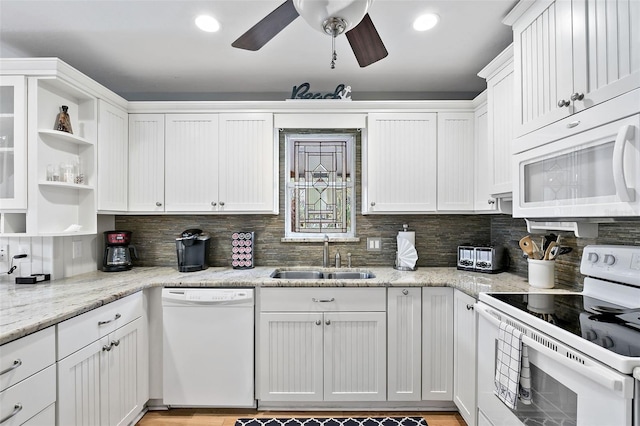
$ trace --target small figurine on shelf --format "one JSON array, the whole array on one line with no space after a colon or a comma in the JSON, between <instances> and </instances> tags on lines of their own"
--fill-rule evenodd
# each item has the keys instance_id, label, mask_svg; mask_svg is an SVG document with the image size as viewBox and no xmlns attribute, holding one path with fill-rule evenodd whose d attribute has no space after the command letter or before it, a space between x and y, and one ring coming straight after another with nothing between
<instances>
[{"instance_id":1,"label":"small figurine on shelf","mask_svg":"<svg viewBox=\"0 0 640 426\"><path fill-rule=\"evenodd\" d=\"M56 119L55 130L60 131L66 132L72 134L73 134L70 119L68 112L68 106L62 105L61 110L57 115Z\"/></svg>"}]
</instances>

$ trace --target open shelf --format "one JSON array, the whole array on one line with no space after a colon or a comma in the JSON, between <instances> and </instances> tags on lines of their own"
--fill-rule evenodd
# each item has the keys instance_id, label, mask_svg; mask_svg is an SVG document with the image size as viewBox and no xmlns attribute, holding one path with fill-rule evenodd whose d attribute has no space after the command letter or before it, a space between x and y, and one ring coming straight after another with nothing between
<instances>
[{"instance_id":1,"label":"open shelf","mask_svg":"<svg viewBox=\"0 0 640 426\"><path fill-rule=\"evenodd\" d=\"M69 183L65 182L53 181L40 181L38 185L44 186L48 186L61 188L85 190L93 190L94 188L93 186L82 184Z\"/></svg>"},{"instance_id":2,"label":"open shelf","mask_svg":"<svg viewBox=\"0 0 640 426\"><path fill-rule=\"evenodd\" d=\"M41 136L54 138L58 140L76 144L81 145L93 145L93 143L85 138L81 137L65 132L49 129L41 129L38 131Z\"/></svg>"}]
</instances>

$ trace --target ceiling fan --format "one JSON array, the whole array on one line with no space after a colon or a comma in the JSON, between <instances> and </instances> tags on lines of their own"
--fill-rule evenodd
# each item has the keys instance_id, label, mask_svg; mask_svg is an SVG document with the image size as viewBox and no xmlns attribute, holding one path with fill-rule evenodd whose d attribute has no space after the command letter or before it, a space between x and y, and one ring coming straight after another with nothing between
<instances>
[{"instance_id":1,"label":"ceiling fan","mask_svg":"<svg viewBox=\"0 0 640 426\"><path fill-rule=\"evenodd\" d=\"M345 33L360 67L365 67L386 57L388 53L367 11L373 0L287 0L232 43L232 47L255 51L261 48L288 25L299 16L303 17L312 27L331 36L334 47L331 68L335 67L336 54L335 49L335 36Z\"/></svg>"}]
</instances>

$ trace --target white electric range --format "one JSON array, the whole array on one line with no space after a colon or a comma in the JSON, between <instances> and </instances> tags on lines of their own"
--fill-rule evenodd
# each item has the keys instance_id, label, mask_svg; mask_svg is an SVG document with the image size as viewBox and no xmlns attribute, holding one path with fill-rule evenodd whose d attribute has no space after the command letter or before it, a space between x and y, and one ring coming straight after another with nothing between
<instances>
[{"instance_id":1,"label":"white electric range","mask_svg":"<svg viewBox=\"0 0 640 426\"><path fill-rule=\"evenodd\" d=\"M540 424L612 426L640 426L640 246L597 246L584 247L580 272L586 276L582 293L495 293L481 294L476 309L478 313L478 425L536 425ZM509 325L522 332L521 344L527 347L532 400L528 405L518 398L515 408L509 408L494 393L499 328L501 323ZM624 311L635 307L638 311Z\"/></svg>"}]
</instances>

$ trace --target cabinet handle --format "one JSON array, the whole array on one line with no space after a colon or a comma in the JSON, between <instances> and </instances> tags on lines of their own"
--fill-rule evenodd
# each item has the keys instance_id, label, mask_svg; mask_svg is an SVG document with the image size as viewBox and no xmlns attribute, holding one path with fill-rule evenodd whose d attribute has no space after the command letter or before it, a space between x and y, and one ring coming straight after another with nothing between
<instances>
[{"instance_id":1,"label":"cabinet handle","mask_svg":"<svg viewBox=\"0 0 640 426\"><path fill-rule=\"evenodd\" d=\"M22 363L21 359L16 359L11 366L7 368L4 370L0 371L0 375L2 375L9 372L14 370L20 366L22 365Z\"/></svg>"},{"instance_id":2,"label":"cabinet handle","mask_svg":"<svg viewBox=\"0 0 640 426\"><path fill-rule=\"evenodd\" d=\"M579 125L580 123L580 121L578 120L571 122L566 125L566 127L570 129L575 127Z\"/></svg>"},{"instance_id":3,"label":"cabinet handle","mask_svg":"<svg viewBox=\"0 0 640 426\"><path fill-rule=\"evenodd\" d=\"M489 205L491 205L495 204L495 200L493 199L488 199L488 201L487 201Z\"/></svg>"},{"instance_id":4,"label":"cabinet handle","mask_svg":"<svg viewBox=\"0 0 640 426\"><path fill-rule=\"evenodd\" d=\"M627 124L621 127L618 132L614 143L613 158L613 169L614 185L618 196L622 202L629 202L635 200L635 193L633 189L628 187L626 181L624 170L624 148L627 140L631 142L634 136L635 126Z\"/></svg>"},{"instance_id":5,"label":"cabinet handle","mask_svg":"<svg viewBox=\"0 0 640 426\"><path fill-rule=\"evenodd\" d=\"M331 322L328 318L325 323L326 325L330 325L331 323Z\"/></svg>"},{"instance_id":6,"label":"cabinet handle","mask_svg":"<svg viewBox=\"0 0 640 426\"><path fill-rule=\"evenodd\" d=\"M566 107L570 106L570 101L568 100L560 99L562 100L558 101L558 107L563 108L561 107Z\"/></svg>"},{"instance_id":7,"label":"cabinet handle","mask_svg":"<svg viewBox=\"0 0 640 426\"><path fill-rule=\"evenodd\" d=\"M112 322L120 318L121 318L121 314L117 313L113 319L104 321L100 321L98 322L98 326L104 325Z\"/></svg>"},{"instance_id":8,"label":"cabinet handle","mask_svg":"<svg viewBox=\"0 0 640 426\"><path fill-rule=\"evenodd\" d=\"M162 203L161 202L157 202L154 204L158 207L162 206Z\"/></svg>"},{"instance_id":9,"label":"cabinet handle","mask_svg":"<svg viewBox=\"0 0 640 426\"><path fill-rule=\"evenodd\" d=\"M218 204L214 201L212 201L211 204L211 206L215 206L214 207Z\"/></svg>"},{"instance_id":10,"label":"cabinet handle","mask_svg":"<svg viewBox=\"0 0 640 426\"><path fill-rule=\"evenodd\" d=\"M474 305L472 304L466 304L467 311L468 310L474 310Z\"/></svg>"},{"instance_id":11,"label":"cabinet handle","mask_svg":"<svg viewBox=\"0 0 640 426\"><path fill-rule=\"evenodd\" d=\"M335 300L335 298L327 299L322 299L312 298L312 301L318 303L323 303L334 302Z\"/></svg>"},{"instance_id":12,"label":"cabinet handle","mask_svg":"<svg viewBox=\"0 0 640 426\"><path fill-rule=\"evenodd\" d=\"M115 341L112 341L111 344L113 346L117 346L115 347L119 346L120 342L119 339Z\"/></svg>"},{"instance_id":13,"label":"cabinet handle","mask_svg":"<svg viewBox=\"0 0 640 426\"><path fill-rule=\"evenodd\" d=\"M113 346L113 341L112 343L108 345L104 345L102 348L103 351L109 351L111 350Z\"/></svg>"},{"instance_id":14,"label":"cabinet handle","mask_svg":"<svg viewBox=\"0 0 640 426\"><path fill-rule=\"evenodd\" d=\"M10 414L1 419L0 420L0 424L4 423L10 419L18 414L22 409L22 404L18 403L14 405L14 409L13 410Z\"/></svg>"},{"instance_id":15,"label":"cabinet handle","mask_svg":"<svg viewBox=\"0 0 640 426\"><path fill-rule=\"evenodd\" d=\"M318 326L322 324L322 321L320 320L316 320L315 324L318 325Z\"/></svg>"},{"instance_id":16,"label":"cabinet handle","mask_svg":"<svg viewBox=\"0 0 640 426\"><path fill-rule=\"evenodd\" d=\"M402 292L402 294L406 296L407 294L408 296L409 292L407 289L403 289Z\"/></svg>"},{"instance_id":17,"label":"cabinet handle","mask_svg":"<svg viewBox=\"0 0 640 426\"><path fill-rule=\"evenodd\" d=\"M584 99L584 95L585 94L576 92L577 93L573 93L570 98L572 102L573 101L581 101Z\"/></svg>"},{"instance_id":18,"label":"cabinet handle","mask_svg":"<svg viewBox=\"0 0 640 426\"><path fill-rule=\"evenodd\" d=\"M221 201L220 200L220 205L222 208L225 204L225 202Z\"/></svg>"}]
</instances>

